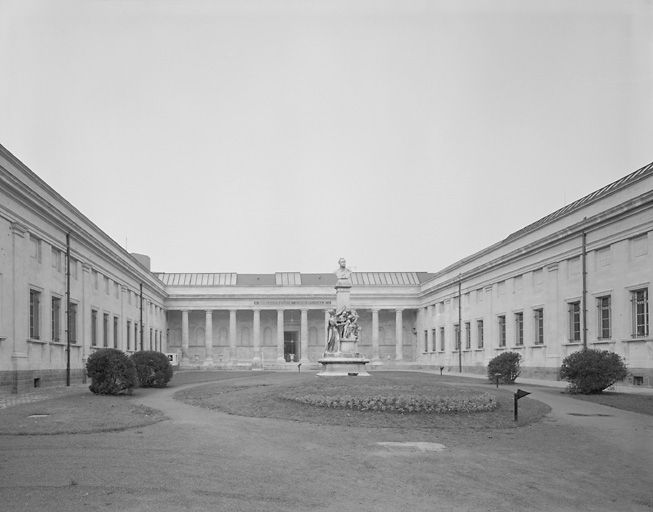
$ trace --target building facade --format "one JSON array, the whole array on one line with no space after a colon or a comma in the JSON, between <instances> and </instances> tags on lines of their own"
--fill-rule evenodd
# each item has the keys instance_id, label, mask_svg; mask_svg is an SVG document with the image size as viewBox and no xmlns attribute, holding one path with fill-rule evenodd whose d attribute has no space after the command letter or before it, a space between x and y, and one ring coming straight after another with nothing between
<instances>
[{"instance_id":1,"label":"building facade","mask_svg":"<svg viewBox=\"0 0 653 512\"><path fill-rule=\"evenodd\" d=\"M315 368L324 348L327 314L335 305L335 275L280 272L274 274L188 273L152 273L148 257L128 253L0 145L0 390L17 392L40 385L65 382L69 332L71 377L76 381L83 379L85 360L97 348L116 347L129 353L144 348L178 354L182 367L235 368ZM429 367L444 371L484 373L488 361L505 350L521 353L524 376L556 380L561 360L584 346L615 351L627 360L630 384L653 386L653 338L650 331L649 300L653 269L653 164L648 165L520 230L509 237L438 272L353 272L352 306L359 311L361 328L359 351L372 359L372 367L399 368ZM70 309L66 294L70 275Z\"/></svg>"}]
</instances>

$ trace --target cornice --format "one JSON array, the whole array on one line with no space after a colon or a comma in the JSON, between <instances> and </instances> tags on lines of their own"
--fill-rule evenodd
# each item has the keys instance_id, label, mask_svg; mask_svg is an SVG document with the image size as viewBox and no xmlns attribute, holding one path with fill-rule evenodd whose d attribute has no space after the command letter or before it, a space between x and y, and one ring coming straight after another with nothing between
<instances>
[{"instance_id":1,"label":"cornice","mask_svg":"<svg viewBox=\"0 0 653 512\"><path fill-rule=\"evenodd\" d=\"M522 247L516 249L469 270L461 271L463 267L484 256L496 251L508 243L513 243L515 239L502 241L457 262L436 273L434 277L422 285L422 289L419 295L420 299L440 289L453 286L461 278L465 281L486 273L491 270L525 258L546 248L554 247L568 240L579 236L584 232L588 233L614 221L630 217L644 210L653 208L653 189L632 199L548 235ZM446 275L450 276L437 285L430 287L437 279Z\"/></svg>"},{"instance_id":2,"label":"cornice","mask_svg":"<svg viewBox=\"0 0 653 512\"><path fill-rule=\"evenodd\" d=\"M156 290L163 295L167 295L164 285L147 269L136 259L70 203L53 189L6 149L0 145L0 155L8 160L18 172L24 174L27 180L35 182L36 187L31 187L0 163L0 182L4 191L20 204L46 222L51 224L65 233L70 232L74 241L85 247L92 253L99 257L108 258L125 273L135 280L147 282L148 286ZM57 207L48 199L36 191L39 186L42 190L62 205L63 209ZM89 227L90 231L73 218L76 217ZM31 223L22 218L20 222L29 227ZM34 232L41 232L36 226L32 226ZM15 218L16 212L12 212L11 216ZM63 242L59 241L60 247Z\"/></svg>"}]
</instances>

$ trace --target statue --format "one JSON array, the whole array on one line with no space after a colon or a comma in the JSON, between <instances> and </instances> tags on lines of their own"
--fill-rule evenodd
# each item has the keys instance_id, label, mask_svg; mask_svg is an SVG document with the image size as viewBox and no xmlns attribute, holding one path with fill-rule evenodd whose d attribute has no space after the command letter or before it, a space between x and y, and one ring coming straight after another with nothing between
<instances>
[{"instance_id":1,"label":"statue","mask_svg":"<svg viewBox=\"0 0 653 512\"><path fill-rule=\"evenodd\" d=\"M334 272L338 281L335 286L336 298L336 308L329 311L326 321L326 342L323 357L317 361L324 366L317 376L370 376L364 366L371 361L357 351L357 343L360 335L359 316L357 312L350 307L352 282L351 276L352 272L346 267L346 261L343 257L338 260L339 268Z\"/></svg>"},{"instance_id":2,"label":"statue","mask_svg":"<svg viewBox=\"0 0 653 512\"><path fill-rule=\"evenodd\" d=\"M329 313L329 317L327 331L327 338L325 352L328 353L336 353L340 351L340 342L341 338L339 329L338 328L335 310L331 310Z\"/></svg>"},{"instance_id":3,"label":"statue","mask_svg":"<svg viewBox=\"0 0 653 512\"><path fill-rule=\"evenodd\" d=\"M347 286L351 287L352 284L351 279L351 272L346 266L346 261L344 258L340 258L338 262L340 267L334 272L338 280L336 286Z\"/></svg>"},{"instance_id":4,"label":"statue","mask_svg":"<svg viewBox=\"0 0 653 512\"><path fill-rule=\"evenodd\" d=\"M325 354L336 354L341 352L341 342L357 342L360 329L358 322L359 316L355 310L344 307L337 311L333 310L329 311L329 315L326 340Z\"/></svg>"}]
</instances>

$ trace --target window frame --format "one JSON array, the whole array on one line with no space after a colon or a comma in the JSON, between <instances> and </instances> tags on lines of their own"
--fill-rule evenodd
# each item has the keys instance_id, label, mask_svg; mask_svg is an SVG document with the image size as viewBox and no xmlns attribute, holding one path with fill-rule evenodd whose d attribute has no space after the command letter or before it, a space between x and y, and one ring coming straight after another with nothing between
<instances>
[{"instance_id":1,"label":"window frame","mask_svg":"<svg viewBox=\"0 0 653 512\"><path fill-rule=\"evenodd\" d=\"M501 348L506 347L506 318L505 314L503 315L497 315L498 340L498 346Z\"/></svg>"},{"instance_id":2,"label":"window frame","mask_svg":"<svg viewBox=\"0 0 653 512\"><path fill-rule=\"evenodd\" d=\"M61 343L61 327L62 301L61 297L53 295L51 298L51 341L57 343Z\"/></svg>"},{"instance_id":3,"label":"window frame","mask_svg":"<svg viewBox=\"0 0 653 512\"><path fill-rule=\"evenodd\" d=\"M41 340L41 320L42 316L41 312L42 302L42 291L34 288L30 287L29 292L29 338L33 340Z\"/></svg>"},{"instance_id":4,"label":"window frame","mask_svg":"<svg viewBox=\"0 0 653 512\"><path fill-rule=\"evenodd\" d=\"M519 347L524 346L524 318L523 311L519 311L514 313L515 327L515 346Z\"/></svg>"},{"instance_id":5,"label":"window frame","mask_svg":"<svg viewBox=\"0 0 653 512\"><path fill-rule=\"evenodd\" d=\"M611 310L612 306L611 294L596 297L597 305L597 339L602 340L607 340L612 338L612 314ZM607 306L605 305L605 301L607 301ZM607 328L605 325L607 320ZM607 311L607 317L605 316Z\"/></svg>"},{"instance_id":6,"label":"window frame","mask_svg":"<svg viewBox=\"0 0 653 512\"><path fill-rule=\"evenodd\" d=\"M534 345L544 345L544 307L533 308L534 326Z\"/></svg>"},{"instance_id":7,"label":"window frame","mask_svg":"<svg viewBox=\"0 0 653 512\"><path fill-rule=\"evenodd\" d=\"M649 313L649 300L648 287L644 287L631 290L632 327L632 338L643 338L648 337L650 332ZM642 299L638 299L638 294L642 294ZM639 323L641 317L642 323Z\"/></svg>"},{"instance_id":8,"label":"window frame","mask_svg":"<svg viewBox=\"0 0 653 512\"><path fill-rule=\"evenodd\" d=\"M482 319L478 319L477 322L477 348L480 349L484 348L484 320Z\"/></svg>"},{"instance_id":9,"label":"window frame","mask_svg":"<svg viewBox=\"0 0 653 512\"><path fill-rule=\"evenodd\" d=\"M581 314L581 300L567 301L567 308L568 312L567 316L568 330L568 343L581 343L581 328L582 330L581 321L582 323Z\"/></svg>"}]
</instances>

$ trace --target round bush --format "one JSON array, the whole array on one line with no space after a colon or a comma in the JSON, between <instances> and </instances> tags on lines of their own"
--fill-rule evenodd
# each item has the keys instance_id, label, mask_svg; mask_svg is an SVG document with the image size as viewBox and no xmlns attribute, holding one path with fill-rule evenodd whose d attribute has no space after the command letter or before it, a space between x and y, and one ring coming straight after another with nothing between
<instances>
[{"instance_id":1,"label":"round bush","mask_svg":"<svg viewBox=\"0 0 653 512\"><path fill-rule=\"evenodd\" d=\"M134 364L125 353L119 350L111 348L97 350L91 354L86 363L86 371L92 382L89 388L94 394L115 395L120 394L125 392L130 393L136 384L136 373Z\"/></svg>"},{"instance_id":2,"label":"round bush","mask_svg":"<svg viewBox=\"0 0 653 512\"><path fill-rule=\"evenodd\" d=\"M135 365L138 381L141 387L165 387L173 375L173 370L167 356L161 352L151 351L141 351L133 354L131 358Z\"/></svg>"},{"instance_id":3,"label":"round bush","mask_svg":"<svg viewBox=\"0 0 653 512\"><path fill-rule=\"evenodd\" d=\"M503 352L490 361L487 368L487 374L490 381L494 383L497 377L496 374L499 373L499 382L506 384L513 383L520 374L520 363L521 355L515 352Z\"/></svg>"},{"instance_id":4,"label":"round bush","mask_svg":"<svg viewBox=\"0 0 653 512\"><path fill-rule=\"evenodd\" d=\"M627 376L627 370L624 360L616 353L604 350L586 349L571 354L564 359L560 371L560 378L569 381L569 391L573 393L588 394L600 393L608 387Z\"/></svg>"}]
</instances>

